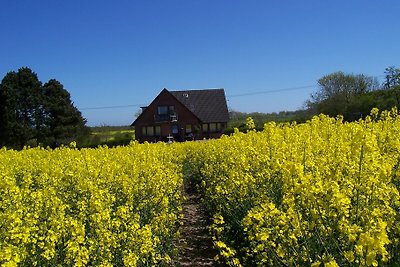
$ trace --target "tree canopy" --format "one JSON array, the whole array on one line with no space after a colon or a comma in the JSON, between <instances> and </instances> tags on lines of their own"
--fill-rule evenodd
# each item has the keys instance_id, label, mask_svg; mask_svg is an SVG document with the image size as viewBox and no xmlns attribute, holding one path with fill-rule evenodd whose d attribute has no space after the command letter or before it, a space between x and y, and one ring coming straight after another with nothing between
<instances>
[{"instance_id":1,"label":"tree canopy","mask_svg":"<svg viewBox=\"0 0 400 267\"><path fill-rule=\"evenodd\" d=\"M340 71L330 74L324 76L318 80L319 88L317 92L313 93L307 103L308 108L316 114L323 113L332 116L343 115L345 119L349 121L358 119L367 115L372 108L376 107L380 109L390 109L395 106L400 107L400 70L393 67L388 67L385 72L385 82L380 86L376 79L362 74L357 75L351 74L346 74Z\"/></svg>"},{"instance_id":2,"label":"tree canopy","mask_svg":"<svg viewBox=\"0 0 400 267\"><path fill-rule=\"evenodd\" d=\"M385 80L384 85L383 83L384 88L389 89L400 85L400 69L393 66L392 66L385 69Z\"/></svg>"},{"instance_id":3,"label":"tree canopy","mask_svg":"<svg viewBox=\"0 0 400 267\"><path fill-rule=\"evenodd\" d=\"M19 69L17 72L13 71L7 73L0 83L0 146L4 146L14 148L21 148L26 145L48 145L53 147L76 139L83 135L87 134L86 122L77 108L73 104L71 100L70 95L60 82L54 79L49 81L43 85L36 74L30 69L26 67Z\"/></svg>"}]
</instances>

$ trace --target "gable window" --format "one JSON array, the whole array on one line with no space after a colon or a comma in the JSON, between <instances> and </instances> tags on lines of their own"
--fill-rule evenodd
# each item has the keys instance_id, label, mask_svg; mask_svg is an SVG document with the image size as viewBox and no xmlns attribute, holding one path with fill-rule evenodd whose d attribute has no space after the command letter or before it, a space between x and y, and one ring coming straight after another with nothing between
<instances>
[{"instance_id":1,"label":"gable window","mask_svg":"<svg viewBox=\"0 0 400 267\"><path fill-rule=\"evenodd\" d=\"M166 115L173 114L175 109L174 110L174 106L170 106L164 105L166 106L158 106L157 109L157 114L160 115Z\"/></svg>"},{"instance_id":2,"label":"gable window","mask_svg":"<svg viewBox=\"0 0 400 267\"><path fill-rule=\"evenodd\" d=\"M187 133L191 133L192 131L192 125L190 124L186 124L185 128L185 132Z\"/></svg>"}]
</instances>

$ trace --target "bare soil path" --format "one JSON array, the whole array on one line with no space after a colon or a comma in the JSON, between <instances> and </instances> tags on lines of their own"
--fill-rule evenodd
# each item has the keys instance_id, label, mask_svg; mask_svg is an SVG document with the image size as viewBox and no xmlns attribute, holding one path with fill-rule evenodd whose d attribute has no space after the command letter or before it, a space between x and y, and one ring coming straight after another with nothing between
<instances>
[{"instance_id":1,"label":"bare soil path","mask_svg":"<svg viewBox=\"0 0 400 267\"><path fill-rule=\"evenodd\" d=\"M185 190L186 199L183 205L183 225L181 229L181 237L177 245L179 250L179 254L174 266L220 266L215 263L213 259L217 252L213 248L212 241L207 228L207 219L200 204L200 196L190 187Z\"/></svg>"}]
</instances>

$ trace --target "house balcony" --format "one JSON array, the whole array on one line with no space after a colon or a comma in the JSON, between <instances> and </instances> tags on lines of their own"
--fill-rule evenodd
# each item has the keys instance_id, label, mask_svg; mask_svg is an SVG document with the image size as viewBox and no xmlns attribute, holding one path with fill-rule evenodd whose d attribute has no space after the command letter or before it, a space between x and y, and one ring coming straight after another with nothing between
<instances>
[{"instance_id":1,"label":"house balcony","mask_svg":"<svg viewBox=\"0 0 400 267\"><path fill-rule=\"evenodd\" d=\"M176 122L178 121L178 117L177 114L173 113L171 114L158 114L154 115L154 121L157 122Z\"/></svg>"}]
</instances>

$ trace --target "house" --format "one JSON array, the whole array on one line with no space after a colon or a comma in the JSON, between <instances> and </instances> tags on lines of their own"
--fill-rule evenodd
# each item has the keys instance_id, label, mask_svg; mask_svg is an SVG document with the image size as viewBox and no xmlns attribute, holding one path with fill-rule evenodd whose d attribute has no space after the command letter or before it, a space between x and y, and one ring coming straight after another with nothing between
<instances>
[{"instance_id":1,"label":"house","mask_svg":"<svg viewBox=\"0 0 400 267\"><path fill-rule=\"evenodd\" d=\"M164 88L148 107L142 107L142 112L131 125L135 127L135 138L140 142L146 141L151 142L176 140L174 141L197 140L207 138L219 138L226 128L229 117L224 89L191 90L177 91L170 91Z\"/></svg>"}]
</instances>

